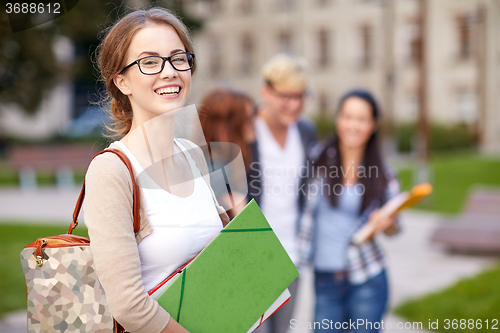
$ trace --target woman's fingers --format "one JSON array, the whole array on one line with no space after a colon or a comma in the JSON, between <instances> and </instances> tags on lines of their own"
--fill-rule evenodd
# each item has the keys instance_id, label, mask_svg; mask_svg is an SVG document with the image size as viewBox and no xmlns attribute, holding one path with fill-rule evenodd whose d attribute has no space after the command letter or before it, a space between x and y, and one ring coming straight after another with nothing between
<instances>
[{"instance_id":1,"label":"woman's fingers","mask_svg":"<svg viewBox=\"0 0 500 333\"><path fill-rule=\"evenodd\" d=\"M395 216L388 216L384 214L382 214L378 209L374 211L373 211L371 215L370 214L369 223L370 223L374 226L377 231L383 231L391 227L395 222Z\"/></svg>"}]
</instances>

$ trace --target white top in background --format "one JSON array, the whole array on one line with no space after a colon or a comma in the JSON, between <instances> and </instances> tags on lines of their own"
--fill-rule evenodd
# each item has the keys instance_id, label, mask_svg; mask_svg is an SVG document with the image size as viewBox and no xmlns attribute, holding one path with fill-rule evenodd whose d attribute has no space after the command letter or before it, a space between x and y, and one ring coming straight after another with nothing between
<instances>
[{"instance_id":1,"label":"white top in background","mask_svg":"<svg viewBox=\"0 0 500 333\"><path fill-rule=\"evenodd\" d=\"M264 215L291 259L296 265L298 260L297 238L296 231L299 211L298 206L298 198L300 182L300 170L304 163L305 158L300 134L296 124L288 126L286 141L283 148L278 144L263 118L257 117L255 125L259 155L262 191L260 207Z\"/></svg>"}]
</instances>

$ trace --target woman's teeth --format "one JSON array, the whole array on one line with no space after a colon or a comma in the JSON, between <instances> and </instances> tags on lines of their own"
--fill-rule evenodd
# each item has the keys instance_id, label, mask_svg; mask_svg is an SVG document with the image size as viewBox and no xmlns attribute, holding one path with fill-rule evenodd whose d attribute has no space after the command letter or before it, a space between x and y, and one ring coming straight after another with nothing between
<instances>
[{"instance_id":1,"label":"woman's teeth","mask_svg":"<svg viewBox=\"0 0 500 333\"><path fill-rule=\"evenodd\" d=\"M178 86L171 86L173 87L168 87L162 88L155 90L156 93L161 95L168 94L175 95L173 94L178 94L180 90L180 87Z\"/></svg>"}]
</instances>

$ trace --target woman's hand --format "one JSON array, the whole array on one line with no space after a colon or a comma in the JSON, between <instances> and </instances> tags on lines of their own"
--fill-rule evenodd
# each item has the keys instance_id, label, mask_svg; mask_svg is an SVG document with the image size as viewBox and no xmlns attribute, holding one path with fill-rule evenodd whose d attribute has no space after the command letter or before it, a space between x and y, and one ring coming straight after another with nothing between
<instances>
[{"instance_id":1,"label":"woman's hand","mask_svg":"<svg viewBox=\"0 0 500 333\"><path fill-rule=\"evenodd\" d=\"M238 192L235 191L231 194L227 194L222 196L221 201L227 205L226 207L231 207L227 212L230 217L233 218L245 207L248 202L247 201L246 196ZM232 207L233 203L234 202L236 207Z\"/></svg>"},{"instance_id":2,"label":"woman's hand","mask_svg":"<svg viewBox=\"0 0 500 333\"><path fill-rule=\"evenodd\" d=\"M368 222L374 227L376 231L384 231L388 236L393 234L397 231L396 218L396 214L388 216L380 211L380 209L375 209L371 214Z\"/></svg>"},{"instance_id":3,"label":"woman's hand","mask_svg":"<svg viewBox=\"0 0 500 333\"><path fill-rule=\"evenodd\" d=\"M188 331L184 328L176 321L172 318L171 317L167 325L161 332L162 333L189 333L189 331Z\"/></svg>"}]
</instances>

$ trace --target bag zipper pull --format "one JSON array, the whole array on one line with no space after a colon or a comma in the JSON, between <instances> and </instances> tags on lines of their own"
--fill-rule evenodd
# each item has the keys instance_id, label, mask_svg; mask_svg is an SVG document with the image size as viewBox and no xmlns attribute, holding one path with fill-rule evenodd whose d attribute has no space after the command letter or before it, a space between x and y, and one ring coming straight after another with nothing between
<instances>
[{"instance_id":1,"label":"bag zipper pull","mask_svg":"<svg viewBox=\"0 0 500 333\"><path fill-rule=\"evenodd\" d=\"M40 267L44 266L43 265L46 261L45 256L42 250L43 246L45 246L48 242L48 240L44 238L40 239L38 239L38 243L36 249L34 253L37 266Z\"/></svg>"}]
</instances>

